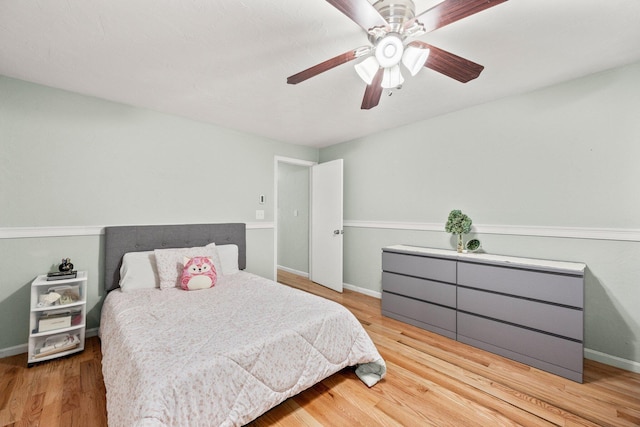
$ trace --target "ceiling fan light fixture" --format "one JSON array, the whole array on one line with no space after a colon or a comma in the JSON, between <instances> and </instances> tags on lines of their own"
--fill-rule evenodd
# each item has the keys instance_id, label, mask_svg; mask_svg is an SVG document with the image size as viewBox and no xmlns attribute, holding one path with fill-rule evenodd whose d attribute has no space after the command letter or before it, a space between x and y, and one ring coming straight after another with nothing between
<instances>
[{"instance_id":1,"label":"ceiling fan light fixture","mask_svg":"<svg viewBox=\"0 0 640 427\"><path fill-rule=\"evenodd\" d=\"M430 51L429 49L420 48L410 45L406 47L406 48L402 57L402 62L407 69L408 69L412 76L415 76L424 66L428 58Z\"/></svg>"},{"instance_id":2,"label":"ceiling fan light fixture","mask_svg":"<svg viewBox=\"0 0 640 427\"><path fill-rule=\"evenodd\" d=\"M365 59L359 63L354 66L357 73L364 82L368 85L372 83L375 76L380 66L375 56L370 56Z\"/></svg>"},{"instance_id":3,"label":"ceiling fan light fixture","mask_svg":"<svg viewBox=\"0 0 640 427\"><path fill-rule=\"evenodd\" d=\"M400 86L404 83L404 79L401 73L399 65L394 66L390 67L384 69L383 77L381 84L382 88L389 89L396 88Z\"/></svg>"},{"instance_id":4,"label":"ceiling fan light fixture","mask_svg":"<svg viewBox=\"0 0 640 427\"><path fill-rule=\"evenodd\" d=\"M296 84L360 57L362 61L354 67L358 75L367 85L360 109L368 110L378 105L383 89L400 89L404 81L400 68L400 62L407 70L414 77L424 66L460 82L466 83L478 77L484 68L483 66L421 41L411 39L449 25L507 1L508 0L434 0L435 5L416 15L414 0L325 0L345 15L366 32L370 45L351 50L319 63L287 78L287 84Z\"/></svg>"},{"instance_id":5,"label":"ceiling fan light fixture","mask_svg":"<svg viewBox=\"0 0 640 427\"><path fill-rule=\"evenodd\" d=\"M375 56L381 67L388 68L397 65L402 59L404 51L404 46L400 37L394 34L389 34L379 41L375 48Z\"/></svg>"}]
</instances>

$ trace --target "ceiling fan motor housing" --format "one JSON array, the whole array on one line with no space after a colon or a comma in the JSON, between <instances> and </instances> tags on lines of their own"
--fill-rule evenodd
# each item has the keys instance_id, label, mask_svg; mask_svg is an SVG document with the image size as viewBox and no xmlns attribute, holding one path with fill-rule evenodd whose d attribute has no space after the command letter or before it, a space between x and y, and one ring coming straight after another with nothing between
<instances>
[{"instance_id":1,"label":"ceiling fan motor housing","mask_svg":"<svg viewBox=\"0 0 640 427\"><path fill-rule=\"evenodd\" d=\"M402 34L404 25L406 22L415 17L415 6L412 0L380 0L373 4L374 7L390 26L389 32L392 32Z\"/></svg>"}]
</instances>

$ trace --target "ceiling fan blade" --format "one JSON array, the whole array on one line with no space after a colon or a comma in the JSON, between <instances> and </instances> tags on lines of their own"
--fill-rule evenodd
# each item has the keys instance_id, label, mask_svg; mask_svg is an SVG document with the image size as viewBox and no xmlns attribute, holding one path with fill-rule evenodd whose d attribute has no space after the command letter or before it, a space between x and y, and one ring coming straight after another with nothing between
<instances>
[{"instance_id":1,"label":"ceiling fan blade","mask_svg":"<svg viewBox=\"0 0 640 427\"><path fill-rule=\"evenodd\" d=\"M326 1L339 10L357 24L361 26L367 32L374 27L386 27L389 25L385 20L369 1L365 0L328 0Z\"/></svg>"},{"instance_id":2,"label":"ceiling fan blade","mask_svg":"<svg viewBox=\"0 0 640 427\"><path fill-rule=\"evenodd\" d=\"M320 63L291 76L287 78L287 84L297 84L310 78L350 61L367 54L372 49L369 47L359 47L359 48L352 50Z\"/></svg>"},{"instance_id":3,"label":"ceiling fan blade","mask_svg":"<svg viewBox=\"0 0 640 427\"><path fill-rule=\"evenodd\" d=\"M476 63L441 49L420 41L414 41L409 44L411 45L431 50L424 66L452 78L461 82L465 83L478 77L485 67Z\"/></svg>"},{"instance_id":4,"label":"ceiling fan blade","mask_svg":"<svg viewBox=\"0 0 640 427\"><path fill-rule=\"evenodd\" d=\"M420 14L405 23L405 28L411 27L416 21L421 23L424 27L425 32L429 32L442 27L492 7L499 5L508 0L444 0L444 1Z\"/></svg>"},{"instance_id":5,"label":"ceiling fan blade","mask_svg":"<svg viewBox=\"0 0 640 427\"><path fill-rule=\"evenodd\" d=\"M384 72L384 68L380 67L371 84L367 85L361 107L361 109L365 109L368 110L378 105L383 89L381 85L382 80Z\"/></svg>"}]
</instances>

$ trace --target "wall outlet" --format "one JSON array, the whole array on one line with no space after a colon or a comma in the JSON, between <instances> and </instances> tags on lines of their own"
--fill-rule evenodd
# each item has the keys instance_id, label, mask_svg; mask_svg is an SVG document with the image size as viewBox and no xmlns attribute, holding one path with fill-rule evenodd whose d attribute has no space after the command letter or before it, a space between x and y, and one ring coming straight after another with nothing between
<instances>
[{"instance_id":1,"label":"wall outlet","mask_svg":"<svg viewBox=\"0 0 640 427\"><path fill-rule=\"evenodd\" d=\"M265 217L265 211L263 210L256 210L256 219L264 219Z\"/></svg>"}]
</instances>

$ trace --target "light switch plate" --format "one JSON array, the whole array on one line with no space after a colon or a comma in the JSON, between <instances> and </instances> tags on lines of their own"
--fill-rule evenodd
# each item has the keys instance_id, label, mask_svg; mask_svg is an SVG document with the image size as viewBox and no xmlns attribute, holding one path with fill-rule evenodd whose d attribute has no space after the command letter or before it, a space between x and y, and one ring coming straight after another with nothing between
<instances>
[{"instance_id":1,"label":"light switch plate","mask_svg":"<svg viewBox=\"0 0 640 427\"><path fill-rule=\"evenodd\" d=\"M256 219L264 219L265 217L265 211L263 210L256 210Z\"/></svg>"}]
</instances>

